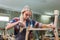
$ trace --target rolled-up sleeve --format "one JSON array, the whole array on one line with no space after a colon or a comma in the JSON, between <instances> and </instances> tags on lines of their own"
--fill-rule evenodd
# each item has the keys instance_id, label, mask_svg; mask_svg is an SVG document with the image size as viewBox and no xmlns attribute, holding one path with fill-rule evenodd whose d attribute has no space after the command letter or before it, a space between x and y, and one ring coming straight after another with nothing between
<instances>
[{"instance_id":1,"label":"rolled-up sleeve","mask_svg":"<svg viewBox=\"0 0 60 40\"><path fill-rule=\"evenodd\" d=\"M9 23L13 23L18 21L19 19L20 18L17 17L13 18L13 19L9 21Z\"/></svg>"},{"instance_id":2,"label":"rolled-up sleeve","mask_svg":"<svg viewBox=\"0 0 60 40\"><path fill-rule=\"evenodd\" d=\"M36 22L35 21L35 26L41 28L42 28L42 23Z\"/></svg>"},{"instance_id":3,"label":"rolled-up sleeve","mask_svg":"<svg viewBox=\"0 0 60 40\"><path fill-rule=\"evenodd\" d=\"M9 23L14 23L16 21L14 20L10 20Z\"/></svg>"}]
</instances>

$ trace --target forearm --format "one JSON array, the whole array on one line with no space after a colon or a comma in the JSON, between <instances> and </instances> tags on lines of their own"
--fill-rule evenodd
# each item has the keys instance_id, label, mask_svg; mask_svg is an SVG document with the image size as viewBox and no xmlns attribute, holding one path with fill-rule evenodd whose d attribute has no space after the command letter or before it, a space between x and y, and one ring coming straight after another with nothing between
<instances>
[{"instance_id":1,"label":"forearm","mask_svg":"<svg viewBox=\"0 0 60 40\"><path fill-rule=\"evenodd\" d=\"M54 24L44 24L36 22L35 25L35 27L44 28L55 28Z\"/></svg>"},{"instance_id":2,"label":"forearm","mask_svg":"<svg viewBox=\"0 0 60 40\"><path fill-rule=\"evenodd\" d=\"M55 26L50 24L42 24L42 28L55 28Z\"/></svg>"},{"instance_id":3,"label":"forearm","mask_svg":"<svg viewBox=\"0 0 60 40\"><path fill-rule=\"evenodd\" d=\"M42 28L49 28L48 24L42 24Z\"/></svg>"},{"instance_id":4,"label":"forearm","mask_svg":"<svg viewBox=\"0 0 60 40\"><path fill-rule=\"evenodd\" d=\"M6 27L5 29L9 29L13 27L19 23L20 22L16 22L12 23L9 23Z\"/></svg>"}]
</instances>

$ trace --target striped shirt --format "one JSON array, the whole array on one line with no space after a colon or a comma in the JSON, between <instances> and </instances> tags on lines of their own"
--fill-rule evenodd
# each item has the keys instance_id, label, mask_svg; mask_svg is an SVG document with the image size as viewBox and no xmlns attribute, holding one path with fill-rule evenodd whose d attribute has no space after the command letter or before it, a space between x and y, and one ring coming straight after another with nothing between
<instances>
[{"instance_id":1,"label":"striped shirt","mask_svg":"<svg viewBox=\"0 0 60 40\"><path fill-rule=\"evenodd\" d=\"M27 28L29 24L30 25L33 27L40 27L41 29L42 23L40 23L34 20L26 20L26 26ZM14 26L14 33L15 35L18 34L18 33L20 29L20 28L19 24L18 24ZM16 22L20 20L18 17L13 18L11 21L10 19L10 23L12 23ZM24 34L24 31L23 32Z\"/></svg>"}]
</instances>

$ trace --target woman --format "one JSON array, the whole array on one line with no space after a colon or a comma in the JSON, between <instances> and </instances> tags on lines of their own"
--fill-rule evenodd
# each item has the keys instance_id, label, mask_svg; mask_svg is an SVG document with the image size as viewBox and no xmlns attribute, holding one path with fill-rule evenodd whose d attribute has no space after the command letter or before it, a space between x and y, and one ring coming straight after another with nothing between
<instances>
[{"instance_id":1,"label":"woman","mask_svg":"<svg viewBox=\"0 0 60 40\"><path fill-rule=\"evenodd\" d=\"M47 24L43 24L38 22L31 19L29 18L32 16L32 12L30 8L27 6L26 6L22 9L21 14L21 15L18 19L18 17L13 18L6 27L6 29L10 29L10 28L14 27L14 33L16 36L16 40L25 40L26 28L27 27L32 24L34 24L31 26L35 27L44 28L55 28L54 25ZM23 27L24 28L23 31L20 31L20 27Z\"/></svg>"}]
</instances>

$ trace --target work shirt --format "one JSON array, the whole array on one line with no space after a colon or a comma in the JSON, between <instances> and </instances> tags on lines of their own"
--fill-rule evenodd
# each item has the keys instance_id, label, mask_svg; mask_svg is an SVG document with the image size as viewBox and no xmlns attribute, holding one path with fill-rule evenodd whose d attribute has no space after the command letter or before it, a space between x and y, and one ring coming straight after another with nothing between
<instances>
[{"instance_id":1,"label":"work shirt","mask_svg":"<svg viewBox=\"0 0 60 40\"><path fill-rule=\"evenodd\" d=\"M23 31L21 32L19 32L20 28L20 25L18 24L14 26L14 35L16 36L16 40L25 40L26 30L27 29L23 29ZM36 27L40 27L41 29L42 23L40 23L34 20L30 19L28 20L26 20L26 26L27 28L30 24L33 28L35 26ZM18 17L13 18L11 21L10 19L10 23L12 23L16 22L20 20Z\"/></svg>"}]
</instances>

